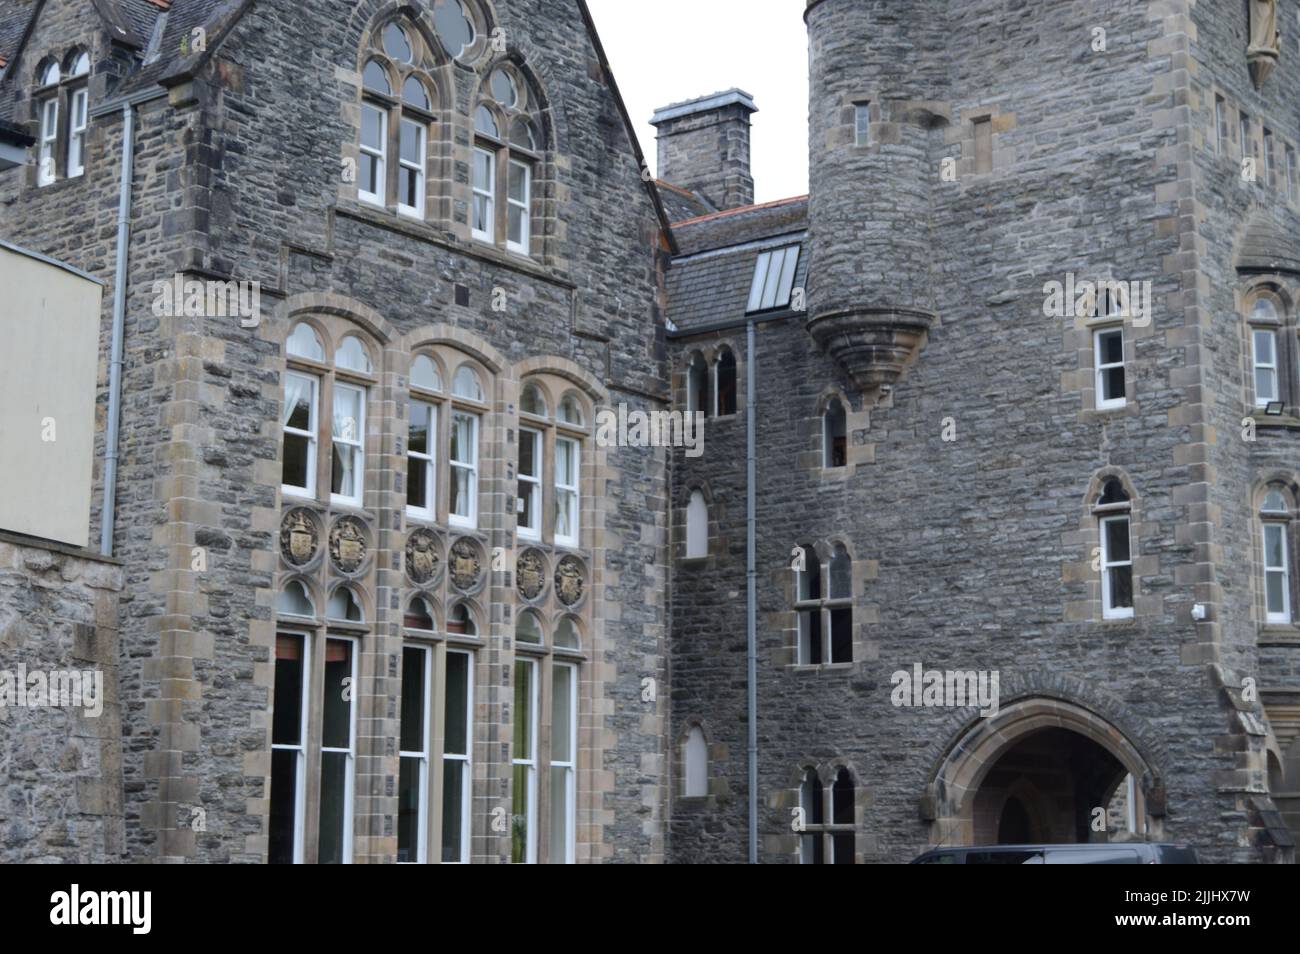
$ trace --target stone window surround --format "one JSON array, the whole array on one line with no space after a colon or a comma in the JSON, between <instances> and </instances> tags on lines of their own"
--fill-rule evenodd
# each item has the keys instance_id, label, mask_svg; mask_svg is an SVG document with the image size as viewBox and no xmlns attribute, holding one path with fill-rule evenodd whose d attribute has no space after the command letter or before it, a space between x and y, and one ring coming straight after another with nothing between
<instances>
[{"instance_id":1,"label":"stone window surround","mask_svg":"<svg viewBox=\"0 0 1300 954\"><path fill-rule=\"evenodd\" d=\"M877 657L879 648L874 641L867 638L868 627L879 622L879 606L863 602L866 584L878 578L879 561L858 559L849 541L838 535L822 540L804 540L791 546L811 546L814 552L805 554L806 560L817 559L824 595L818 599L823 617L824 638L829 639L827 608L834 608L842 602L853 612L852 660L848 662L808 664L799 664L800 613L812 606L811 602L805 606L798 600L798 575L791 565L792 557L787 553L784 568L775 572L775 584L782 588L788 609L769 616L769 625L776 630L784 630L786 636L773 654L773 663L791 672L807 674L823 672L850 671ZM843 545L850 558L852 570L850 596L842 600L831 600L828 595L830 561L837 544Z\"/></svg>"},{"instance_id":2,"label":"stone window surround","mask_svg":"<svg viewBox=\"0 0 1300 954\"><path fill-rule=\"evenodd\" d=\"M1123 629L1135 627L1142 619L1159 618L1165 613L1161 594L1144 594L1141 584L1142 580L1160 574L1160 558L1158 553L1144 554L1143 544L1155 544L1162 539L1158 523L1144 523L1142 519L1142 501L1129 476L1121 467L1106 466L1093 473L1082 501L1077 529L1062 534L1062 545L1066 552L1078 552L1079 560L1062 564L1062 581L1066 584L1086 584L1086 599L1079 601L1067 597L1063 605L1063 617L1068 622L1092 622L1108 628ZM1100 559L1100 518L1110 514L1095 509L1107 479L1118 478L1129 498L1130 544L1133 584L1133 616L1108 620L1103 616L1101 571L1093 568L1093 559Z\"/></svg>"},{"instance_id":3,"label":"stone window surround","mask_svg":"<svg viewBox=\"0 0 1300 954\"><path fill-rule=\"evenodd\" d=\"M960 121L949 124L945 129L945 145L960 144L960 158L958 162L958 181L962 182L970 179L981 180L1013 165L1016 159L1014 148L1006 145L999 146L999 136L1017 128L1016 113L1003 111L998 105L963 109L960 113ZM991 169L987 172L976 172L976 157L975 122L988 120L992 139L992 158Z\"/></svg>"},{"instance_id":4,"label":"stone window surround","mask_svg":"<svg viewBox=\"0 0 1300 954\"><path fill-rule=\"evenodd\" d=\"M729 793L729 785L723 772L719 771L718 766L726 761L729 755L727 744L713 741L716 737L707 720L701 717L688 717L672 748L672 772L669 782L672 801L677 808L693 810L716 811L719 797ZM707 752L706 770L708 794L704 796L688 796L684 794L686 775L686 747L689 736L694 728L699 728L704 736Z\"/></svg>"},{"instance_id":5,"label":"stone window surround","mask_svg":"<svg viewBox=\"0 0 1300 954\"><path fill-rule=\"evenodd\" d=\"M1297 623L1297 611L1300 607L1300 582L1297 578L1297 536L1300 531L1300 484L1293 473L1282 471L1271 471L1252 488L1248 500L1251 517L1252 617L1255 621L1260 638L1283 636L1300 637L1300 627ZM1263 550L1263 525L1267 523L1286 523L1285 540L1286 544L1288 597L1291 621L1286 623L1268 621L1265 585L1265 574ZM1287 500L1288 514L1280 519L1262 514L1262 506L1265 496L1273 489L1281 490Z\"/></svg>"},{"instance_id":6,"label":"stone window surround","mask_svg":"<svg viewBox=\"0 0 1300 954\"><path fill-rule=\"evenodd\" d=\"M1250 121L1251 154L1261 161L1256 171L1256 185L1268 188L1280 198L1294 206L1300 206L1300 159L1295 142L1279 134L1277 129L1269 127L1274 150L1273 163L1277 181L1275 185L1268 183L1262 155L1264 126L1253 113L1245 112ZM1236 167L1239 176L1241 161L1248 156L1240 135L1243 110L1226 90L1214 86L1206 96L1209 113L1210 134L1204 138L1203 146L1220 159L1230 160ZM1218 147L1218 121L1216 103L1220 98L1223 102L1225 119L1227 126L1227 149L1220 151ZM1288 149L1295 158L1294 172L1296 177L1288 196L1287 177L1287 159Z\"/></svg>"},{"instance_id":7,"label":"stone window surround","mask_svg":"<svg viewBox=\"0 0 1300 954\"><path fill-rule=\"evenodd\" d=\"M738 420L743 416L745 409L746 386L744 352L739 342L727 336L700 346L688 348L682 352L681 371L674 375L673 389L675 397L675 403L685 414L691 403L690 389L690 367L694 355L699 354L703 360L707 371L707 407L703 409L706 418L720 422ZM717 382L718 362L724 350L730 352L736 361L736 409L734 413L718 416Z\"/></svg>"},{"instance_id":8,"label":"stone window surround","mask_svg":"<svg viewBox=\"0 0 1300 954\"><path fill-rule=\"evenodd\" d=\"M84 134L82 152L82 172L75 176L67 177L67 169L70 141L71 106L74 95L83 90L88 90L94 69L93 54L89 42L73 43L60 57L51 51L36 60L37 66L31 77L29 98L27 106L31 131L36 140L32 146L33 160L23 174L25 189L45 191L84 179L90 167L91 138L96 126L91 120L89 97L86 109L86 130ZM39 181L39 166L41 122L41 108L52 95L58 99L58 108L55 147L53 156L54 180L43 185ZM57 84L46 87L37 87L37 80L51 62L58 63L61 78ZM77 76L68 76L72 63L83 53L92 59L91 72Z\"/></svg>"},{"instance_id":9,"label":"stone window surround","mask_svg":"<svg viewBox=\"0 0 1300 954\"><path fill-rule=\"evenodd\" d=\"M520 427L542 433L542 459L540 463L541 531L539 537L527 536L515 528L520 547L535 546L567 551L581 549L569 543L557 543L555 538L554 505L557 493L555 477L556 445L559 437L577 441L579 446L579 475L578 525L580 541L586 528L583 511L588 505L589 486L585 476L589 469L587 458L594 444L591 438L594 425L594 412L590 401L569 381L554 374L539 370L519 380L519 394L526 385L535 385L540 391L547 407L547 417L539 417L518 412ZM584 422L581 426L558 421L559 403L572 396L578 403ZM519 445L516 440L516 470Z\"/></svg>"},{"instance_id":10,"label":"stone window surround","mask_svg":"<svg viewBox=\"0 0 1300 954\"><path fill-rule=\"evenodd\" d=\"M805 773L810 770L815 772L822 785L824 825L819 828L826 840L824 855L827 864L831 856L829 837L834 832L849 832L848 826L837 826L831 823L832 789L835 778L841 768L847 769L854 784L854 864L865 863L875 852L875 838L864 833L866 814L873 804L873 793L852 761L841 757L829 760L801 759L789 778L788 787L778 793L780 844L776 854L787 856L791 864L801 864L801 834L793 829L794 810L801 807L801 789ZM811 827L811 816L805 822Z\"/></svg>"},{"instance_id":11,"label":"stone window surround","mask_svg":"<svg viewBox=\"0 0 1300 954\"><path fill-rule=\"evenodd\" d=\"M1297 325L1296 301L1297 289L1282 280L1281 275L1256 275L1243 283L1235 292L1237 312L1241 317L1241 358L1243 389L1242 400L1246 416L1252 417L1258 427L1284 427L1295 424L1300 413L1300 329ZM1278 391L1284 407L1282 416L1269 416L1255 402L1253 330L1257 329L1276 331ZM1279 311L1280 321L1262 320L1251 317L1254 304L1261 296L1270 299Z\"/></svg>"},{"instance_id":12,"label":"stone window surround","mask_svg":"<svg viewBox=\"0 0 1300 954\"><path fill-rule=\"evenodd\" d=\"M684 568L696 568L715 569L725 561L728 550L728 541L721 531L725 517L726 507L725 502L716 502L706 479L692 479L685 482L679 493L677 504L673 509L675 516L672 531L672 548L678 565ZM686 513L692 494L697 491L703 495L708 514L708 525L707 529L708 551L704 557L687 557L687 530Z\"/></svg>"},{"instance_id":13,"label":"stone window surround","mask_svg":"<svg viewBox=\"0 0 1300 954\"><path fill-rule=\"evenodd\" d=\"M1078 423L1103 422L1126 416L1139 416L1142 410L1135 369L1138 359L1138 344L1157 335L1154 313L1146 326L1137 326L1132 320L1105 315L1089 316L1076 315L1072 318L1064 318L1063 347L1067 353L1075 352L1077 356L1076 370L1061 373L1062 394L1077 393L1079 402ZM1124 333L1125 404L1110 408L1097 408L1095 332L1122 325ZM1107 266L1092 273L1076 272L1077 280L1100 283L1115 280L1113 270ZM1155 293L1151 310L1155 309Z\"/></svg>"},{"instance_id":14,"label":"stone window surround","mask_svg":"<svg viewBox=\"0 0 1300 954\"><path fill-rule=\"evenodd\" d=\"M866 442L870 429L870 409L863 400L857 409L843 388L829 387L822 391L815 406L816 414L806 425L814 436L812 449L801 454L799 460L801 469L809 472L822 482L831 483L847 482L855 476L859 465L873 464L875 460L875 444ZM846 464L842 467L825 467L826 454L825 439L825 416L832 398L838 399L845 412Z\"/></svg>"}]
</instances>

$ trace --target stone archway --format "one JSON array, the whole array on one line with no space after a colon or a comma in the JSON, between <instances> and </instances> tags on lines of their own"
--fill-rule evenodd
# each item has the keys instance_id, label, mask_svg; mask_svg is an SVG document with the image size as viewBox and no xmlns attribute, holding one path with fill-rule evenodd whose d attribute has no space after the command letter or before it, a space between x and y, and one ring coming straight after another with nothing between
<instances>
[{"instance_id":1,"label":"stone archway","mask_svg":"<svg viewBox=\"0 0 1300 954\"><path fill-rule=\"evenodd\" d=\"M959 734L940 759L923 804L923 814L931 823L931 845L970 845L1024 842L1071 843L1108 838L1091 830L1096 808L1112 809L1130 774L1134 779L1134 812L1138 837L1160 838L1164 793L1158 776L1143 753L1117 728L1097 713L1071 702L1049 697L1030 697L1008 706L991 719L978 719Z\"/></svg>"}]
</instances>

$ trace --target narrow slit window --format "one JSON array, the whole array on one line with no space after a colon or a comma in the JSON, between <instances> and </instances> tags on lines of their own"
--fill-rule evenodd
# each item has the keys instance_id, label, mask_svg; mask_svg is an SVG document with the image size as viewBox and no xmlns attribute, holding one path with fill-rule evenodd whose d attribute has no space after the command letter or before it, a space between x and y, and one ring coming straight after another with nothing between
<instances>
[{"instance_id":1,"label":"narrow slit window","mask_svg":"<svg viewBox=\"0 0 1300 954\"><path fill-rule=\"evenodd\" d=\"M854 113L855 144L859 147L870 145L870 116L869 103L864 102L855 104Z\"/></svg>"},{"instance_id":2,"label":"narrow slit window","mask_svg":"<svg viewBox=\"0 0 1300 954\"><path fill-rule=\"evenodd\" d=\"M721 416L735 414L737 409L737 364L735 356L729 348L722 348L715 364L715 377L716 415Z\"/></svg>"},{"instance_id":3,"label":"narrow slit window","mask_svg":"<svg viewBox=\"0 0 1300 954\"><path fill-rule=\"evenodd\" d=\"M1098 330L1095 334L1096 396L1096 408L1101 409L1111 409L1126 405L1126 387L1124 353L1124 336L1122 327Z\"/></svg>"},{"instance_id":4,"label":"narrow slit window","mask_svg":"<svg viewBox=\"0 0 1300 954\"><path fill-rule=\"evenodd\" d=\"M846 414L843 404L838 398L832 398L824 414L824 436L823 447L824 457L823 466L827 468L840 468L847 465L847 447Z\"/></svg>"},{"instance_id":5,"label":"narrow slit window","mask_svg":"<svg viewBox=\"0 0 1300 954\"><path fill-rule=\"evenodd\" d=\"M690 731L685 742L684 775L684 796L690 798L704 797L708 795L708 755L706 739L700 726L694 726Z\"/></svg>"},{"instance_id":6,"label":"narrow slit window","mask_svg":"<svg viewBox=\"0 0 1300 954\"><path fill-rule=\"evenodd\" d=\"M470 859L470 818L473 691L473 657L471 653L448 650L446 658L446 674L444 724L442 830L441 860L445 863L468 863Z\"/></svg>"},{"instance_id":7,"label":"narrow slit window","mask_svg":"<svg viewBox=\"0 0 1300 954\"><path fill-rule=\"evenodd\" d=\"M1224 97L1216 95L1215 102L1216 150L1219 156L1227 156L1227 144L1229 133L1226 106Z\"/></svg>"},{"instance_id":8,"label":"narrow slit window","mask_svg":"<svg viewBox=\"0 0 1300 954\"><path fill-rule=\"evenodd\" d=\"M990 173L993 168L992 126L991 117L984 117L973 121L974 157L974 170L976 174L983 174Z\"/></svg>"},{"instance_id":9,"label":"narrow slit window","mask_svg":"<svg viewBox=\"0 0 1300 954\"><path fill-rule=\"evenodd\" d=\"M556 665L553 669L552 684L552 723L551 738L549 836L549 862L553 864L573 864L576 859L576 781L578 669L571 665Z\"/></svg>"},{"instance_id":10,"label":"narrow slit window","mask_svg":"<svg viewBox=\"0 0 1300 954\"><path fill-rule=\"evenodd\" d=\"M432 653L428 647L407 646L403 650L401 694L398 797L397 833L398 838L397 863L426 863L429 818L428 805L430 774L429 702L432 678Z\"/></svg>"},{"instance_id":11,"label":"narrow slit window","mask_svg":"<svg viewBox=\"0 0 1300 954\"><path fill-rule=\"evenodd\" d=\"M325 641L324 677L321 722L318 853L318 864L349 864L352 859L352 827L354 790L355 720L353 693L356 682L356 643L353 639L330 638Z\"/></svg>"},{"instance_id":12,"label":"narrow slit window","mask_svg":"<svg viewBox=\"0 0 1300 954\"><path fill-rule=\"evenodd\" d=\"M691 493L687 507L686 522L686 559L701 559L708 556L708 508L703 493L697 490Z\"/></svg>"},{"instance_id":13,"label":"narrow slit window","mask_svg":"<svg viewBox=\"0 0 1300 954\"><path fill-rule=\"evenodd\" d=\"M537 661L530 659L517 659L515 665L513 745L512 750L513 781L512 790L512 863L535 863L537 859L537 720L538 708Z\"/></svg>"},{"instance_id":14,"label":"narrow slit window","mask_svg":"<svg viewBox=\"0 0 1300 954\"><path fill-rule=\"evenodd\" d=\"M309 645L305 635L277 634L274 674L274 702L272 716L272 752L268 839L268 861L272 864L296 864L304 861L304 827L306 804L306 728L308 723Z\"/></svg>"},{"instance_id":15,"label":"narrow slit window","mask_svg":"<svg viewBox=\"0 0 1300 954\"><path fill-rule=\"evenodd\" d=\"M1130 536L1130 517L1126 514L1103 518L1100 522L1102 549L1103 597L1104 617L1112 619L1129 618L1133 616L1133 572Z\"/></svg>"}]
</instances>

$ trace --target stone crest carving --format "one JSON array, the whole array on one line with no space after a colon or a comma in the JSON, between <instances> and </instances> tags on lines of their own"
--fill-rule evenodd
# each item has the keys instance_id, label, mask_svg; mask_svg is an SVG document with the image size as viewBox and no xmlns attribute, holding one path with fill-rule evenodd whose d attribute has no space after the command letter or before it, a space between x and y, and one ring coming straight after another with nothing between
<instances>
[{"instance_id":1,"label":"stone crest carving","mask_svg":"<svg viewBox=\"0 0 1300 954\"><path fill-rule=\"evenodd\" d=\"M367 548L364 524L357 517L345 516L336 521L329 534L329 552L335 568L346 574L352 574L359 570L366 558Z\"/></svg>"},{"instance_id":2,"label":"stone crest carving","mask_svg":"<svg viewBox=\"0 0 1300 954\"><path fill-rule=\"evenodd\" d=\"M536 600L545 588L545 565L541 554L535 550L525 550L518 559L516 570L516 582L519 593L528 601Z\"/></svg>"},{"instance_id":3,"label":"stone crest carving","mask_svg":"<svg viewBox=\"0 0 1300 954\"><path fill-rule=\"evenodd\" d=\"M460 590L468 592L477 586L482 570L478 549L468 540L463 538L458 540L452 545L449 561L449 570L452 583Z\"/></svg>"},{"instance_id":4,"label":"stone crest carving","mask_svg":"<svg viewBox=\"0 0 1300 954\"><path fill-rule=\"evenodd\" d=\"M319 543L317 526L307 510L299 508L287 512L282 520L280 535L281 554L286 563L296 567L304 566L312 562L317 555Z\"/></svg>"},{"instance_id":5,"label":"stone crest carving","mask_svg":"<svg viewBox=\"0 0 1300 954\"><path fill-rule=\"evenodd\" d=\"M585 586L585 575L582 563L575 556L566 556L559 563L555 571L554 580L558 599L566 606L572 606L579 602L582 598Z\"/></svg>"},{"instance_id":6,"label":"stone crest carving","mask_svg":"<svg viewBox=\"0 0 1300 954\"><path fill-rule=\"evenodd\" d=\"M437 537L429 530L421 528L414 531L408 536L405 551L407 576L418 585L426 584L435 579L439 572L440 562Z\"/></svg>"}]
</instances>

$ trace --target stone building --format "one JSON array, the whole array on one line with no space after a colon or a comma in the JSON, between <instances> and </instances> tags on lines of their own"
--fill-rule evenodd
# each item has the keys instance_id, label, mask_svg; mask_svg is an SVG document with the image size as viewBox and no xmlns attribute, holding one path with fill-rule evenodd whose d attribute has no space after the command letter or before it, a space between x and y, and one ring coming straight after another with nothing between
<instances>
[{"instance_id":1,"label":"stone building","mask_svg":"<svg viewBox=\"0 0 1300 954\"><path fill-rule=\"evenodd\" d=\"M1300 1L1224 5L1182 0L1050 0L1014 11L1003 1L809 0L811 195L755 205L749 135L755 100L737 88L658 110L659 182L650 178L585 2L565 0L6 0L0 17L0 239L103 281L89 538L101 538L99 559L27 536L0 540L0 644L5 664L25 658L14 620L50 598L57 564L73 594L51 617L104 627L49 644L110 670L114 707L96 757L53 764L63 728L31 748L20 776L7 739L5 785L68 778L86 797L61 807L4 799L5 858L191 862L744 862L752 823L760 862L905 862L932 845L1151 839L1191 842L1209 861L1292 861L1300 803L1300 629L1295 625L1300 409L1299 125L1289 95L1300 79ZM701 414L705 451L605 439L600 424L613 411ZM747 590L753 585L754 683L749 682Z\"/></svg>"}]
</instances>

